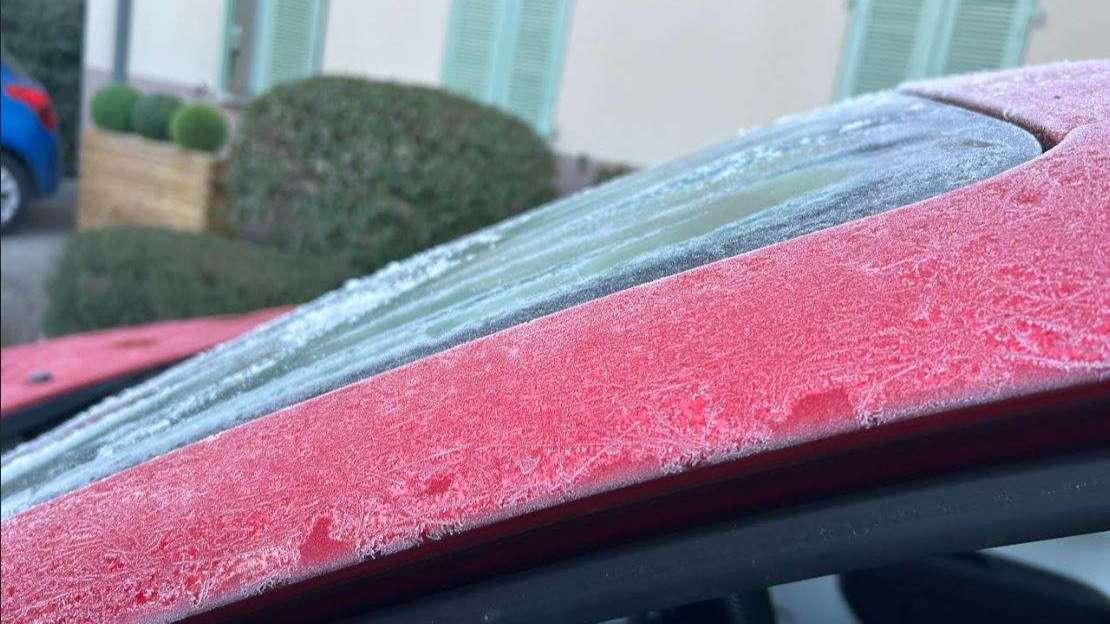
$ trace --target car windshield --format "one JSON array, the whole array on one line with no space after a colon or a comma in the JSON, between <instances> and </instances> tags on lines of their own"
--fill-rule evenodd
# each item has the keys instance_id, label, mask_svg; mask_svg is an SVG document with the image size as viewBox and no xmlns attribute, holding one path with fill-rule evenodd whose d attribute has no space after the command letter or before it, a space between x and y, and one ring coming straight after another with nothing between
<instances>
[{"instance_id":1,"label":"car windshield","mask_svg":"<svg viewBox=\"0 0 1110 624\"><path fill-rule=\"evenodd\" d=\"M247 335L194 358L93 407L58 428L8 452L2 459L3 518L186 444L327 391L529 320L684 270L918 201L999 173L1041 153L1036 139L1018 127L959 108L896 93L858 99L743 134L688 158L646 170L534 210L356 280Z\"/></svg>"}]
</instances>

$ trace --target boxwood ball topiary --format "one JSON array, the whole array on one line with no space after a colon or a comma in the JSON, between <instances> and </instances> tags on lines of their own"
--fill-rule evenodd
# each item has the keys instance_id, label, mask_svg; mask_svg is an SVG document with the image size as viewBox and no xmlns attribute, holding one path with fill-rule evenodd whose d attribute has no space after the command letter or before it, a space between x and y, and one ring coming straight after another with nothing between
<instances>
[{"instance_id":1,"label":"boxwood ball topiary","mask_svg":"<svg viewBox=\"0 0 1110 624\"><path fill-rule=\"evenodd\" d=\"M103 129L125 132L132 130L132 116L134 107L140 96L140 92L129 86L121 84L113 84L100 89L93 97L90 104L90 112L92 119L97 126Z\"/></svg>"},{"instance_id":2,"label":"boxwood ball topiary","mask_svg":"<svg viewBox=\"0 0 1110 624\"><path fill-rule=\"evenodd\" d=\"M186 148L212 152L216 152L226 143L228 134L228 126L223 114L216 108L202 104L192 104L181 107L173 117L170 124L170 135L173 141L179 145Z\"/></svg>"},{"instance_id":3,"label":"boxwood ball topiary","mask_svg":"<svg viewBox=\"0 0 1110 624\"><path fill-rule=\"evenodd\" d=\"M175 96L164 94L148 94L142 96L135 102L132 113L131 122L132 127L135 132L145 137L157 140L168 140L170 122L173 116L182 105L182 100Z\"/></svg>"},{"instance_id":4,"label":"boxwood ball topiary","mask_svg":"<svg viewBox=\"0 0 1110 624\"><path fill-rule=\"evenodd\" d=\"M367 271L431 245L451 239L547 201L554 196L554 156L543 140L525 123L508 114L437 89L343 77L318 77L282 85L254 100L241 118L231 164L232 221L243 236L289 249L317 251L336 250L347 252Z\"/></svg>"}]
</instances>

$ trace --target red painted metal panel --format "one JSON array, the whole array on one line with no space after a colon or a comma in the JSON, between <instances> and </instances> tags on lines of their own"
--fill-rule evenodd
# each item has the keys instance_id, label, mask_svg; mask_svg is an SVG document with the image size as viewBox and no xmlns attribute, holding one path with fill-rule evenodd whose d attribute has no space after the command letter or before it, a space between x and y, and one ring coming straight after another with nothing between
<instances>
[{"instance_id":1,"label":"red painted metal panel","mask_svg":"<svg viewBox=\"0 0 1110 624\"><path fill-rule=\"evenodd\" d=\"M530 528L519 520L545 508L556 516L590 493L635 491L644 497L663 495L667 476L713 464L719 476L757 462L769 471L782 456L771 451L853 432L895 437L924 420L949 428L987 420L990 409L968 409L1043 393L1058 396L1110 380L1110 123L1076 129L1045 156L993 179L921 203L726 260L632 289L490 336L324 395L217 435L20 514L3 524L4 622L142 621L184 616L376 556L379 568L437 546L437 538L482 526L493 535ZM1024 101L1025 120L1058 137L1088 119ZM1008 106L996 97L987 106Z\"/></svg>"},{"instance_id":2,"label":"red painted metal panel","mask_svg":"<svg viewBox=\"0 0 1110 624\"><path fill-rule=\"evenodd\" d=\"M1051 64L1002 72L977 74L910 84L904 90L977 110L1022 126L1034 133L1047 146L1056 145L1072 128L1093 123L1110 121L1110 60L1093 60L1084 62Z\"/></svg>"},{"instance_id":3,"label":"red painted metal panel","mask_svg":"<svg viewBox=\"0 0 1110 624\"><path fill-rule=\"evenodd\" d=\"M291 309L282 307L241 314L162 322L75 335L3 349L0 358L0 418L17 411L81 389L162 367L188 357L239 335Z\"/></svg>"},{"instance_id":4,"label":"red painted metal panel","mask_svg":"<svg viewBox=\"0 0 1110 624\"><path fill-rule=\"evenodd\" d=\"M883 427L932 411L1106 379L1110 371L1110 267L1104 242L1110 238L1110 125L1082 128L1045 156L991 180L921 203L663 279L508 330L346 387L207 439L16 516L3 525L4 621L127 621L185 615L359 560L414 549L438 537L705 464L737 463L770 450L846 432Z\"/></svg>"}]
</instances>

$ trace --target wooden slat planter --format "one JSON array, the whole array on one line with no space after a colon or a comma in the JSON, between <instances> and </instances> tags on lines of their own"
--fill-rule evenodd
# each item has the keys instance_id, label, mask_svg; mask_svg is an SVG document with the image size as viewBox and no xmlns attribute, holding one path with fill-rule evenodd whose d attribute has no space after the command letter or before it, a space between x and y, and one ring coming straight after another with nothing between
<instances>
[{"instance_id":1,"label":"wooden slat planter","mask_svg":"<svg viewBox=\"0 0 1110 624\"><path fill-rule=\"evenodd\" d=\"M158 226L187 231L227 231L229 227L225 188L226 161L204 152L185 149L171 143L151 140L135 135L89 128L82 134L79 191L78 227L82 229L125 224Z\"/></svg>"}]
</instances>

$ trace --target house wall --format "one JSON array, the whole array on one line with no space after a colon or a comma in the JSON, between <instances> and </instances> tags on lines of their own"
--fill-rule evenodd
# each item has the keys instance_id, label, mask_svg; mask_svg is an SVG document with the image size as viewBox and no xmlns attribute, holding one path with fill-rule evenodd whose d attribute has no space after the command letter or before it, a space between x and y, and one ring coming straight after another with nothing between
<instances>
[{"instance_id":1,"label":"house wall","mask_svg":"<svg viewBox=\"0 0 1110 624\"><path fill-rule=\"evenodd\" d=\"M1099 58L1110 58L1110 0L1038 0L1039 14L1036 25L1031 31L1025 55L1025 63L1036 64L1066 60L1085 60Z\"/></svg>"},{"instance_id":2,"label":"house wall","mask_svg":"<svg viewBox=\"0 0 1110 624\"><path fill-rule=\"evenodd\" d=\"M557 107L554 142L558 151L638 164L658 161L728 136L741 127L768 121L782 114L827 104L832 87L846 13L844 0L814 1L805 21L797 22L797 3L722 2L718 0L687 0L680 4L669 0L581 0L574 2ZM323 72L352 74L439 85L451 0L393 1L331 0L323 62ZM769 53L789 48L790 54Z\"/></svg>"},{"instance_id":3,"label":"house wall","mask_svg":"<svg viewBox=\"0 0 1110 624\"><path fill-rule=\"evenodd\" d=\"M115 36L116 0L86 0L85 17L84 65L86 69L96 69L110 72L112 65Z\"/></svg>"},{"instance_id":4,"label":"house wall","mask_svg":"<svg viewBox=\"0 0 1110 624\"><path fill-rule=\"evenodd\" d=\"M783 0L778 2L705 0L578 0L574 1L556 113L554 143L559 152L640 165L658 162L735 134L738 129L766 123L779 116L822 106L831 100L848 13L846 0ZM451 0L330 0L322 60L322 71L434 85L439 85ZM137 86L214 99L219 83L226 0L134 0L129 72ZM1110 56L1110 3L1105 0L1040 0L1042 18L1030 34L1026 60L1031 63ZM109 79L113 53L116 0L87 0L86 95Z\"/></svg>"},{"instance_id":5,"label":"house wall","mask_svg":"<svg viewBox=\"0 0 1110 624\"><path fill-rule=\"evenodd\" d=\"M128 60L129 74L141 80L172 83L192 89L215 90L218 86L222 63L225 5L227 0L132 0L131 39ZM85 67L111 73L114 54L117 0L86 0L86 22Z\"/></svg>"},{"instance_id":6,"label":"house wall","mask_svg":"<svg viewBox=\"0 0 1110 624\"><path fill-rule=\"evenodd\" d=\"M807 1L802 12L798 2L722 2L715 0L686 0L680 5L664 0L575 2L556 121L556 144L562 151L588 153L600 159L642 163L657 162L734 134L741 128L765 123L779 116L828 104L832 90L847 14L844 0Z\"/></svg>"},{"instance_id":7,"label":"house wall","mask_svg":"<svg viewBox=\"0 0 1110 624\"><path fill-rule=\"evenodd\" d=\"M224 37L225 0L134 0L131 27L131 45L128 70L135 75L153 80L172 81L210 90L218 88L222 67L222 56Z\"/></svg>"},{"instance_id":8,"label":"house wall","mask_svg":"<svg viewBox=\"0 0 1110 624\"><path fill-rule=\"evenodd\" d=\"M563 154L585 153L596 159L642 164L658 162L725 138L742 128L764 124L780 116L825 105L830 102L848 17L847 0L788 0L777 2L698 0L576 0L573 9L556 112L554 145ZM323 64L324 71L438 85L451 1L330 0L329 21ZM1043 19L1030 33L1026 59L1030 63L1110 56L1110 3L1105 0L1039 0Z\"/></svg>"},{"instance_id":9,"label":"house wall","mask_svg":"<svg viewBox=\"0 0 1110 624\"><path fill-rule=\"evenodd\" d=\"M380 79L436 85L440 84L440 70L443 58L451 0L419 0L415 2L403 0L330 0L322 65L323 73L364 75Z\"/></svg>"}]
</instances>

